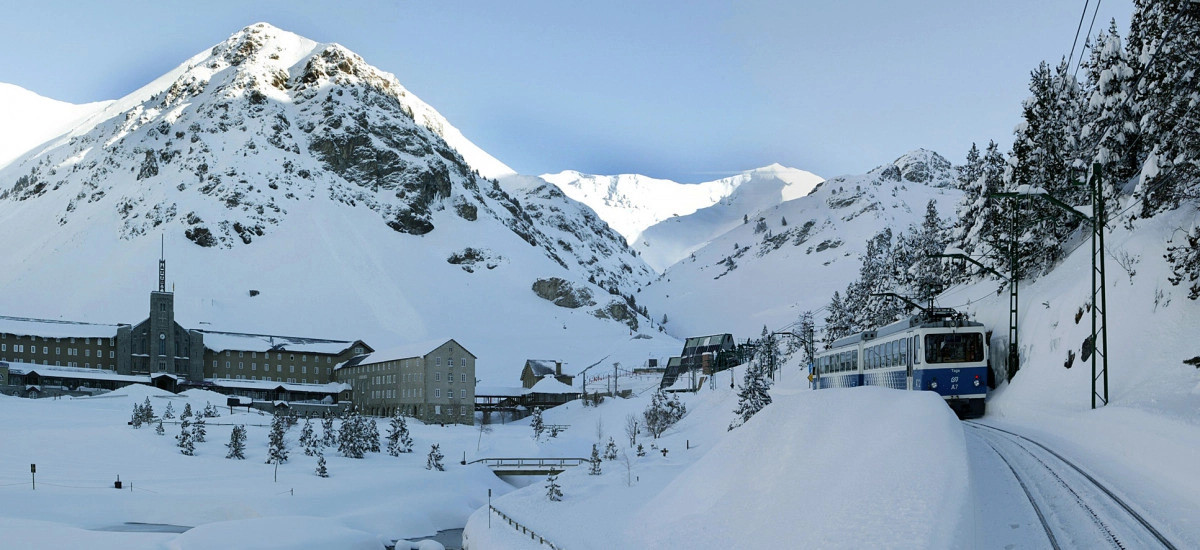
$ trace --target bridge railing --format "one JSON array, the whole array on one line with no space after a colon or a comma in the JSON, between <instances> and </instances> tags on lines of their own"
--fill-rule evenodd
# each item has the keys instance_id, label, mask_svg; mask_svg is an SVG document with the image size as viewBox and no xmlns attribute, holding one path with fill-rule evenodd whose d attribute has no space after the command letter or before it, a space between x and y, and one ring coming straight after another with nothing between
<instances>
[{"instance_id":1,"label":"bridge railing","mask_svg":"<svg viewBox=\"0 0 1200 550\"><path fill-rule=\"evenodd\" d=\"M590 462L589 458L575 458L571 457L559 458L546 458L481 458L468 462L468 464L482 463L493 468L527 468L550 467L570 467L577 466L585 462Z\"/></svg>"}]
</instances>

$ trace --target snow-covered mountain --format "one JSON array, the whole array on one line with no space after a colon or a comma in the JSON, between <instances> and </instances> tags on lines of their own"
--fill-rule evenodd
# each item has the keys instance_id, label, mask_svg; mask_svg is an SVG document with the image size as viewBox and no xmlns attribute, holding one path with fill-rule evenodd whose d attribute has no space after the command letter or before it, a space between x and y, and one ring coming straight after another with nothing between
<instances>
[{"instance_id":1,"label":"snow-covered mountain","mask_svg":"<svg viewBox=\"0 0 1200 550\"><path fill-rule=\"evenodd\" d=\"M7 314L114 322L136 322L145 316L146 293L153 288L160 235L166 240L169 279L177 285L177 312L184 325L262 333L361 338L378 346L452 336L480 357L480 375L491 384L514 380L526 356L592 359L615 338L625 340L639 321L626 300L654 274L590 209L558 193L518 186L519 199L485 175L502 176L512 171L468 142L438 113L403 88L393 75L380 71L338 44L320 44L260 22L244 29L135 92L112 103L80 125L0 171L0 232L9 246L0 262L1 310Z\"/></svg>"},{"instance_id":2,"label":"snow-covered mountain","mask_svg":"<svg viewBox=\"0 0 1200 550\"><path fill-rule=\"evenodd\" d=\"M15 85L0 82L0 167L4 166L23 154L52 138L58 136L75 127L94 114L104 109L110 102L106 101L77 105L47 98Z\"/></svg>"},{"instance_id":3,"label":"snow-covered mountain","mask_svg":"<svg viewBox=\"0 0 1200 550\"><path fill-rule=\"evenodd\" d=\"M835 290L841 290L858 276L859 258L869 237L890 226L896 234L921 221L928 201L935 200L942 218L951 218L962 193L952 186L958 172L946 159L931 151L915 150L864 174L836 177L822 183L808 195L767 208L749 216L745 224L739 213L732 228L699 246L684 259L670 266L661 277L640 293L640 300L648 307L657 323L665 312L668 332L680 336L730 332L740 337L757 336L764 325L774 330L793 322L804 311L824 307ZM688 221L669 221L646 232L673 230ZM727 224L732 215L726 213L721 219Z\"/></svg>"},{"instance_id":4,"label":"snow-covered mountain","mask_svg":"<svg viewBox=\"0 0 1200 550\"><path fill-rule=\"evenodd\" d=\"M733 192L741 181L733 178L694 184L686 184L634 174L608 175L591 175L573 171L564 171L556 174L543 174L541 178L559 187L565 194L573 199L588 205L629 242L633 243L638 235L648 227L668 218L685 215L712 205Z\"/></svg>"},{"instance_id":5,"label":"snow-covered mountain","mask_svg":"<svg viewBox=\"0 0 1200 550\"><path fill-rule=\"evenodd\" d=\"M687 213L677 212L669 216L660 216L654 224L643 228L631 242L648 264L659 272L687 256L713 239L742 223L745 217L754 216L760 211L808 195L823 179L806 171L774 164L730 177L700 185L709 188L729 191L715 201ZM611 214L585 200L607 220L620 215L618 211ZM669 209L679 199L668 196L660 207ZM679 189L670 189L682 195L687 191L686 185Z\"/></svg>"}]
</instances>

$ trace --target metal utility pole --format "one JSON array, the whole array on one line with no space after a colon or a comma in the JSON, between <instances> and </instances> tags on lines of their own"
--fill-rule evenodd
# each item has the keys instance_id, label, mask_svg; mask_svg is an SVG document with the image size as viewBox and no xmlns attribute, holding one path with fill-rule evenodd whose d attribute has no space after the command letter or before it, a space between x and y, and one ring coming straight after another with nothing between
<instances>
[{"instance_id":1,"label":"metal utility pole","mask_svg":"<svg viewBox=\"0 0 1200 550\"><path fill-rule=\"evenodd\" d=\"M1088 182L1092 213L1085 213L1042 190L1024 190L1016 192L993 193L992 197L1015 198L1013 229L1010 242L1010 256L1013 267L1012 288L1010 309L1012 317L1016 315L1017 278L1017 243L1020 199L1025 196L1039 197L1079 218L1090 226L1092 245L1092 286L1091 293L1092 333L1084 343L1083 360L1092 359L1092 392L1091 401L1093 409L1108 403L1108 358L1107 339L1105 265L1106 261L1104 243L1105 217L1101 165L1094 162ZM1010 347L1010 361L1015 353L1015 323L1014 319ZM1010 372L1009 379L1016 372L1014 367ZM1075 181L1076 186L1083 183Z\"/></svg>"}]
</instances>

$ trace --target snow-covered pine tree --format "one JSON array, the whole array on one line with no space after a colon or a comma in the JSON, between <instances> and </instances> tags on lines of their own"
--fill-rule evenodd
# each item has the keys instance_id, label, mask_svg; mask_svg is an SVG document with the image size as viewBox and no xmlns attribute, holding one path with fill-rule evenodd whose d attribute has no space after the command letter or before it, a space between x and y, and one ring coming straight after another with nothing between
<instances>
[{"instance_id":1,"label":"snow-covered pine tree","mask_svg":"<svg viewBox=\"0 0 1200 550\"><path fill-rule=\"evenodd\" d=\"M557 476L551 473L547 478L547 483L545 486L547 490L547 499L553 502L557 502L562 500L563 494L560 487L557 483Z\"/></svg>"},{"instance_id":2,"label":"snow-covered pine tree","mask_svg":"<svg viewBox=\"0 0 1200 550\"><path fill-rule=\"evenodd\" d=\"M142 418L142 423L149 423L153 421L155 417L153 409L148 397L146 397L143 403L141 408Z\"/></svg>"},{"instance_id":3,"label":"snow-covered pine tree","mask_svg":"<svg viewBox=\"0 0 1200 550\"><path fill-rule=\"evenodd\" d=\"M175 419L175 413L172 402L171 404L169 401L166 407L162 416L165 419Z\"/></svg>"},{"instance_id":4,"label":"snow-covered pine tree","mask_svg":"<svg viewBox=\"0 0 1200 550\"><path fill-rule=\"evenodd\" d=\"M952 232L951 241L964 252L1001 273L1007 273L1007 231L1010 224L1006 208L1010 206L1004 201L991 198L991 194L1004 189L1006 161L995 141L990 141L983 156L980 176L964 190L964 195L957 211L958 219Z\"/></svg>"},{"instance_id":5,"label":"snow-covered pine tree","mask_svg":"<svg viewBox=\"0 0 1200 550\"><path fill-rule=\"evenodd\" d=\"M966 190L970 186L982 175L982 158L977 145L973 142L966 156L966 162L960 171L957 180L957 187L962 190Z\"/></svg>"},{"instance_id":6,"label":"snow-covered pine tree","mask_svg":"<svg viewBox=\"0 0 1200 550\"><path fill-rule=\"evenodd\" d=\"M206 419L203 417L198 417L193 424L193 439L195 443L202 443L206 441Z\"/></svg>"},{"instance_id":7,"label":"snow-covered pine tree","mask_svg":"<svg viewBox=\"0 0 1200 550\"><path fill-rule=\"evenodd\" d=\"M542 417L542 413L540 408L535 408L530 423L533 433L533 437L536 441L540 441L540 438L545 429L544 423Z\"/></svg>"},{"instance_id":8,"label":"snow-covered pine tree","mask_svg":"<svg viewBox=\"0 0 1200 550\"><path fill-rule=\"evenodd\" d=\"M286 437L286 427L287 419L281 414L276 414L273 418L269 436L268 455L266 463L271 464L279 464L288 461L288 451Z\"/></svg>"},{"instance_id":9,"label":"snow-covered pine tree","mask_svg":"<svg viewBox=\"0 0 1200 550\"><path fill-rule=\"evenodd\" d=\"M344 418L338 434L338 447L343 456L362 459L369 448L366 424L361 415L356 411L351 411Z\"/></svg>"},{"instance_id":10,"label":"snow-covered pine tree","mask_svg":"<svg viewBox=\"0 0 1200 550\"><path fill-rule=\"evenodd\" d=\"M824 342L827 348L831 345L833 341L853 333L853 324L852 313L847 309L844 301L839 292L835 291L830 302L826 307L827 313L824 319L825 324L824 337Z\"/></svg>"},{"instance_id":11,"label":"snow-covered pine tree","mask_svg":"<svg viewBox=\"0 0 1200 550\"><path fill-rule=\"evenodd\" d=\"M738 405L734 412L737 417L727 429L731 430L742 425L763 408L771 403L772 399L769 393L770 381L765 372L765 368L760 361L756 360L747 366L742 384L738 393Z\"/></svg>"},{"instance_id":12,"label":"snow-covered pine tree","mask_svg":"<svg viewBox=\"0 0 1200 550\"><path fill-rule=\"evenodd\" d=\"M318 459L315 471L316 475L320 477L325 478L329 477L328 471L325 458L320 450L318 450L317 455Z\"/></svg>"},{"instance_id":13,"label":"snow-covered pine tree","mask_svg":"<svg viewBox=\"0 0 1200 550\"><path fill-rule=\"evenodd\" d=\"M1191 232L1184 237L1185 242L1167 248L1168 252L1165 256L1172 269L1172 275L1167 278L1172 285L1178 285L1186 280L1188 284L1188 298L1194 300L1200 298L1200 225L1196 225Z\"/></svg>"},{"instance_id":14,"label":"snow-covered pine tree","mask_svg":"<svg viewBox=\"0 0 1200 550\"><path fill-rule=\"evenodd\" d=\"M190 418L181 418L180 426L181 430L179 435L176 437L177 445L180 449L181 454L192 456L195 450Z\"/></svg>"},{"instance_id":15,"label":"snow-covered pine tree","mask_svg":"<svg viewBox=\"0 0 1200 550\"><path fill-rule=\"evenodd\" d=\"M156 426L155 430L156 434L160 436L165 434L165 429L163 425L163 420L160 418Z\"/></svg>"},{"instance_id":16,"label":"snow-covered pine tree","mask_svg":"<svg viewBox=\"0 0 1200 550\"><path fill-rule=\"evenodd\" d=\"M142 411L142 405L135 403L133 406L130 422L133 428L138 428L142 427L144 415Z\"/></svg>"},{"instance_id":17,"label":"snow-covered pine tree","mask_svg":"<svg viewBox=\"0 0 1200 550\"><path fill-rule=\"evenodd\" d=\"M926 303L942 292L948 283L942 259L933 256L943 253L946 247L945 232L942 221L938 214L936 202L931 199L927 204L926 213L922 224L913 237L913 254L915 262L914 271L915 297L919 303Z\"/></svg>"},{"instance_id":18,"label":"snow-covered pine tree","mask_svg":"<svg viewBox=\"0 0 1200 550\"><path fill-rule=\"evenodd\" d=\"M389 428L387 436L387 453L393 456L397 456L402 453L411 452L411 437L409 437L405 419L400 413L399 408L389 422ZM407 443L403 442L406 437L408 439Z\"/></svg>"},{"instance_id":19,"label":"snow-covered pine tree","mask_svg":"<svg viewBox=\"0 0 1200 550\"><path fill-rule=\"evenodd\" d=\"M1044 61L1031 75L1030 88L1031 96L1023 102L1023 120L1015 130L1009 187L1026 186L1044 191L1069 204L1086 203L1086 189L1070 183L1075 174L1070 166L1080 152L1076 139L1082 119L1080 90L1064 61L1053 69ZM1019 268L1021 278L1035 277L1043 273L1059 259L1063 251L1061 244L1072 231L1079 227L1080 221L1045 200L1021 199L1021 240Z\"/></svg>"},{"instance_id":20,"label":"snow-covered pine tree","mask_svg":"<svg viewBox=\"0 0 1200 550\"><path fill-rule=\"evenodd\" d=\"M644 448L642 444L639 443L637 446L636 454L638 457L642 457L646 456L646 453Z\"/></svg>"},{"instance_id":21,"label":"snow-covered pine tree","mask_svg":"<svg viewBox=\"0 0 1200 550\"><path fill-rule=\"evenodd\" d=\"M320 442L320 446L324 448L331 448L337 444L338 440L336 430L334 427L334 420L332 415L326 414L322 420L322 434Z\"/></svg>"},{"instance_id":22,"label":"snow-covered pine tree","mask_svg":"<svg viewBox=\"0 0 1200 550\"><path fill-rule=\"evenodd\" d=\"M604 454L603 456L604 460L615 460L617 457L618 450L613 437L610 436L605 448Z\"/></svg>"},{"instance_id":23,"label":"snow-covered pine tree","mask_svg":"<svg viewBox=\"0 0 1200 550\"><path fill-rule=\"evenodd\" d=\"M185 403L185 407L183 412L181 413L180 418L181 420L185 418L189 418L193 417L193 412L190 403Z\"/></svg>"},{"instance_id":24,"label":"snow-covered pine tree","mask_svg":"<svg viewBox=\"0 0 1200 550\"><path fill-rule=\"evenodd\" d=\"M379 453L381 449L380 434L378 430L378 425L374 418L362 417L362 421L365 427L363 431L367 451L375 453Z\"/></svg>"},{"instance_id":25,"label":"snow-covered pine tree","mask_svg":"<svg viewBox=\"0 0 1200 550\"><path fill-rule=\"evenodd\" d=\"M600 464L601 460L598 448L596 444L593 443L591 455L589 461L590 465L588 475L599 475L602 473Z\"/></svg>"},{"instance_id":26,"label":"snow-covered pine tree","mask_svg":"<svg viewBox=\"0 0 1200 550\"><path fill-rule=\"evenodd\" d=\"M1200 88L1196 80L1200 72L1200 20L1193 2L1177 0L1136 0L1129 36L1129 60L1142 79L1138 88L1140 130L1148 153L1143 163L1135 195L1142 199L1142 217L1148 217L1160 211L1176 207L1183 201L1200 201L1200 110L1193 108L1200 100Z\"/></svg>"},{"instance_id":27,"label":"snow-covered pine tree","mask_svg":"<svg viewBox=\"0 0 1200 550\"><path fill-rule=\"evenodd\" d=\"M1104 180L1107 184L1106 201L1114 198L1112 183L1120 187L1140 172L1144 143L1140 138L1140 103L1133 100L1136 95L1136 78L1126 50L1123 46L1115 19L1112 19L1108 30L1100 32L1093 43L1087 65L1088 99L1085 106L1082 136L1086 165L1100 164Z\"/></svg>"},{"instance_id":28,"label":"snow-covered pine tree","mask_svg":"<svg viewBox=\"0 0 1200 550\"><path fill-rule=\"evenodd\" d=\"M439 444L432 444L431 449L427 457L426 469L431 470L444 471L444 467L442 463L443 456L439 449Z\"/></svg>"},{"instance_id":29,"label":"snow-covered pine tree","mask_svg":"<svg viewBox=\"0 0 1200 550\"><path fill-rule=\"evenodd\" d=\"M235 425L231 431L230 440L226 445L228 449L226 459L246 459L244 454L247 435L244 425Z\"/></svg>"},{"instance_id":30,"label":"snow-covered pine tree","mask_svg":"<svg viewBox=\"0 0 1200 550\"><path fill-rule=\"evenodd\" d=\"M298 443L303 449L306 456L314 456L317 451L317 446L315 442L314 430L312 425L310 419L306 418L299 437Z\"/></svg>"}]
</instances>

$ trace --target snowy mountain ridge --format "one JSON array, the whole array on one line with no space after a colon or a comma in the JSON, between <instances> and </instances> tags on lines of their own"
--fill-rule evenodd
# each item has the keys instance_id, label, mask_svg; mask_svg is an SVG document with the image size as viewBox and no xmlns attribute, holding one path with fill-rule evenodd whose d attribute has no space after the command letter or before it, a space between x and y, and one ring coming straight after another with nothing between
<instances>
[{"instance_id":1,"label":"snowy mountain ridge","mask_svg":"<svg viewBox=\"0 0 1200 550\"><path fill-rule=\"evenodd\" d=\"M654 274L589 208L546 189L515 197L485 177L442 137L452 126L381 71L339 45L318 43L261 23L246 28L137 91L110 104L70 132L0 171L0 231L16 245L2 262L4 286L23 289L0 300L0 310L24 316L128 322L144 318L144 294L154 287L151 265L159 253L159 235L166 240L171 279L183 287L176 305L181 320L233 331L367 339L380 344L454 336L497 369L523 359L531 334L581 330L583 334L627 338L638 322L631 298ZM555 340L540 355L564 357L595 352ZM584 297L571 308L553 305L558 297L537 289L552 288ZM63 287L75 288L78 296L69 302L56 298ZM479 376L491 378L485 362Z\"/></svg>"},{"instance_id":2,"label":"snowy mountain ridge","mask_svg":"<svg viewBox=\"0 0 1200 550\"><path fill-rule=\"evenodd\" d=\"M768 166L717 180L698 183L682 183L635 174L605 175L591 175L573 171L542 175L541 178L556 185L568 196L591 207L611 226L632 244L646 228L667 219L687 215L704 208L710 207L727 198L746 182L755 181L755 176L770 174L785 182L785 186L780 190L780 202L806 195L820 181L819 177L805 171L773 164Z\"/></svg>"},{"instance_id":3,"label":"snowy mountain ridge","mask_svg":"<svg viewBox=\"0 0 1200 550\"><path fill-rule=\"evenodd\" d=\"M732 228L697 247L682 260L674 264L640 294L652 312L662 311L668 316L667 332L678 336L730 332L743 337L757 335L764 325L773 329L793 323L803 311L821 309L834 293L856 278L867 239L888 227L896 234L920 223L928 201L934 200L942 219L951 219L963 193L953 186L959 171L939 154L919 148L864 174L832 177L806 196L763 209L745 218L738 214ZM671 220L646 232L662 231L687 222ZM721 218L728 224L729 212Z\"/></svg>"},{"instance_id":4,"label":"snowy mountain ridge","mask_svg":"<svg viewBox=\"0 0 1200 550\"><path fill-rule=\"evenodd\" d=\"M39 145L70 130L105 108L112 102L104 101L77 105L47 98L15 85L0 82L0 168Z\"/></svg>"}]
</instances>

